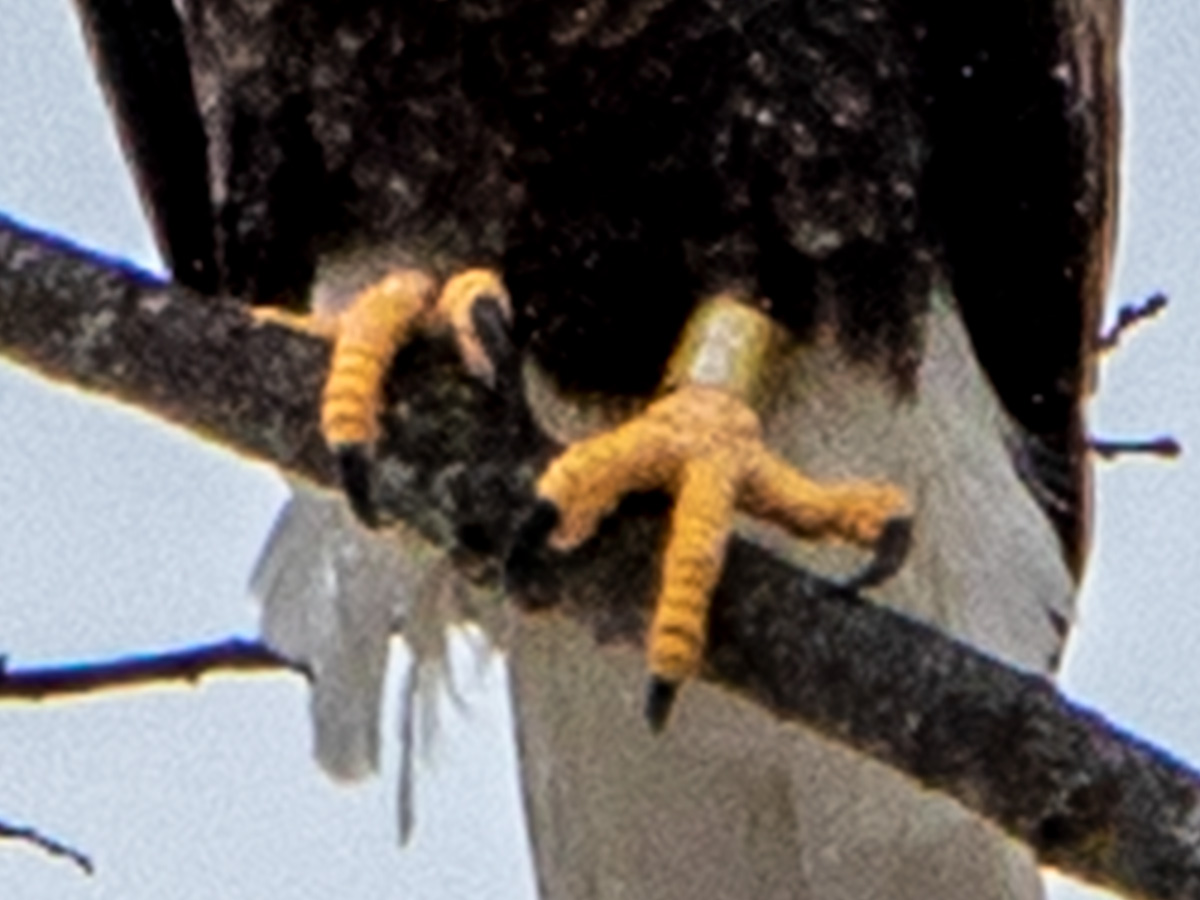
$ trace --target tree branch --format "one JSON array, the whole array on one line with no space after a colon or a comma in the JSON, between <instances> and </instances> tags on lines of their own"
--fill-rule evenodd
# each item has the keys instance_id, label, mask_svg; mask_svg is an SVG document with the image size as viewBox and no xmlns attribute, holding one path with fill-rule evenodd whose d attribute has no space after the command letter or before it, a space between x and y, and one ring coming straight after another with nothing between
<instances>
[{"instance_id":1,"label":"tree branch","mask_svg":"<svg viewBox=\"0 0 1200 900\"><path fill-rule=\"evenodd\" d=\"M156 653L134 654L106 660L20 668L10 668L0 659L0 700L33 702L70 697L116 689L160 684L165 681L184 681L194 683L209 675L224 672L257 672L296 669L295 665L258 642L234 638L221 642Z\"/></svg>"},{"instance_id":2,"label":"tree branch","mask_svg":"<svg viewBox=\"0 0 1200 900\"><path fill-rule=\"evenodd\" d=\"M1150 456L1165 459L1174 459L1182 454L1183 448L1177 439L1170 435L1147 439L1107 439L1091 437L1088 442L1088 448L1099 458L1109 461L1134 455Z\"/></svg>"},{"instance_id":3,"label":"tree branch","mask_svg":"<svg viewBox=\"0 0 1200 900\"><path fill-rule=\"evenodd\" d=\"M1117 349L1125 335L1140 324L1155 317L1168 307L1169 300L1165 293L1156 292L1140 301L1123 305L1119 310L1115 321L1096 338L1095 348L1096 352L1103 354Z\"/></svg>"},{"instance_id":4,"label":"tree branch","mask_svg":"<svg viewBox=\"0 0 1200 900\"><path fill-rule=\"evenodd\" d=\"M715 602L706 675L787 718L796 719L912 775L927 786L947 792L1033 847L1043 863L1139 898L1200 897L1200 777L1174 759L1063 699L1046 679L1011 670L923 625L876 606L735 539ZM328 353L318 341L274 327L256 327L236 304L202 300L10 225L0 228L0 352L48 377L122 399L257 459L266 460L319 484L332 485L332 468L317 429L319 396ZM447 549L477 578L495 578L515 526L529 509L531 479L555 448L531 426L510 371L495 395L463 378L449 348L422 346L406 352L383 427L380 500L385 516L403 517ZM632 501L584 549L565 558L549 558L523 602L536 606L554 603L592 627L599 641L641 642L662 513L661 503Z\"/></svg>"},{"instance_id":5,"label":"tree branch","mask_svg":"<svg viewBox=\"0 0 1200 900\"><path fill-rule=\"evenodd\" d=\"M0 820L0 840L10 840L26 843L50 855L64 858L75 864L87 875L94 875L95 868L93 862L87 855L76 849L31 827L16 825Z\"/></svg>"}]
</instances>

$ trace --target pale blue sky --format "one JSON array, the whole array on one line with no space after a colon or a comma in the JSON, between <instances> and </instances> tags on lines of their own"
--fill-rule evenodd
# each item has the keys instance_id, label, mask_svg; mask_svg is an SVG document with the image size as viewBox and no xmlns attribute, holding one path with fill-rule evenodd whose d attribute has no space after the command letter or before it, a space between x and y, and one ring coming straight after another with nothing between
<instances>
[{"instance_id":1,"label":"pale blue sky","mask_svg":"<svg viewBox=\"0 0 1200 900\"><path fill-rule=\"evenodd\" d=\"M0 895L13 899L417 897L438 900L533 896L519 819L499 669L474 677L467 668L467 715L447 711L446 737L422 767L416 839L405 852L395 849L394 751L383 777L355 790L331 787L310 762L302 685L285 678L227 679L200 687L119 695L51 708L0 708L0 818L37 825L93 854L100 872L89 881L68 865L0 841ZM1200 582L1196 528L1200 517L1200 421L1195 391L1200 382L1200 255L1195 238L1200 195L1200 6L1189 0L1135 0L1129 8L1128 147L1122 263L1116 297L1127 299L1165 288L1175 303L1164 319L1138 333L1105 368L1093 419L1102 435L1176 434L1192 452L1177 464L1128 462L1098 471L1098 528L1080 621L1067 660L1065 688L1118 721L1188 759L1200 761L1200 605L1190 586ZM107 654L255 631L254 611L245 598L245 581L284 490L273 474L136 415L0 367L0 651L19 661ZM0 0L0 211L148 267L158 266L81 48L68 0ZM1103 896L1055 882L1055 900Z\"/></svg>"}]
</instances>

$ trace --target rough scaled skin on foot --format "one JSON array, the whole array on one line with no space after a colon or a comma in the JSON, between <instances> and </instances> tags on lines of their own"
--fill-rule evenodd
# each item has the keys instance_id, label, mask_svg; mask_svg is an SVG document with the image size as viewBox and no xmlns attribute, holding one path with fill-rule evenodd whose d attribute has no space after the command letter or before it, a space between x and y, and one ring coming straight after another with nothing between
<instances>
[{"instance_id":1,"label":"rough scaled skin on foot","mask_svg":"<svg viewBox=\"0 0 1200 900\"><path fill-rule=\"evenodd\" d=\"M680 384L633 420L613 430L573 445L553 462L537 484L538 497L555 512L543 521L549 546L566 552L585 542L626 494L659 489L671 494L675 504L647 646L650 680L646 713L653 727L663 725L678 685L696 674L703 656L710 599L720 577L728 538L738 511L778 526L804 540L844 542L876 551L874 561L851 581L855 588L883 581L898 568L908 547L909 508L905 493L891 485L862 482L818 483L807 478L764 446L760 421L748 400L770 357L768 342L759 338L761 313L722 296L703 306L686 331L669 380Z\"/></svg>"},{"instance_id":2,"label":"rough scaled skin on foot","mask_svg":"<svg viewBox=\"0 0 1200 900\"><path fill-rule=\"evenodd\" d=\"M357 294L347 307L337 312L317 308L304 316L269 307L254 311L259 321L276 322L332 341L335 346L322 399L321 422L324 439L335 456L348 500L361 521L371 527L377 524L371 477L373 450L378 435L384 383L395 355L418 335L452 337L467 371L490 387L495 383L495 366L482 341L477 318L480 314L511 322L511 302L499 274L487 269L467 269L449 278L435 295L435 280L417 268L396 271Z\"/></svg>"}]
</instances>

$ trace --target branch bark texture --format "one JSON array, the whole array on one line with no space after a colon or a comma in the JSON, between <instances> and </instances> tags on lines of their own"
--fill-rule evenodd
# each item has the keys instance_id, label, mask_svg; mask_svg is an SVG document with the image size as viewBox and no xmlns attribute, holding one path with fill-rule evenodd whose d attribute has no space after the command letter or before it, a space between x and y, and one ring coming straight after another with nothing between
<instances>
[{"instance_id":1,"label":"branch bark texture","mask_svg":"<svg viewBox=\"0 0 1200 900\"><path fill-rule=\"evenodd\" d=\"M207 676L219 673L246 673L297 670L295 666L259 642L232 638L221 642L161 652L127 655L112 659L15 668L8 668L0 659L0 700L33 702L67 698L123 688L131 688L176 681L195 684Z\"/></svg>"},{"instance_id":2,"label":"branch bark texture","mask_svg":"<svg viewBox=\"0 0 1200 900\"><path fill-rule=\"evenodd\" d=\"M1043 863L1136 898L1200 898L1200 774L1066 700L1043 678L1017 672L919 623L882 609L806 572L792 569L757 547L735 539L715 602L706 677L910 774L928 787L947 792L1034 848ZM55 380L106 394L322 485L333 485L333 468L318 433L318 404L328 353L318 341L274 327L257 327L238 305L198 298L9 224L0 224L0 354ZM500 578L500 562L530 504L532 478L555 449L529 422L513 371L491 392L464 379L449 348L423 345L405 353L397 369L380 454L380 500L385 516L402 517L448 550L477 578ZM589 624L599 640L641 643L663 517L663 504L641 498L630 503L581 551L563 559L548 553L535 583L521 599L525 616L551 603Z\"/></svg>"}]
</instances>

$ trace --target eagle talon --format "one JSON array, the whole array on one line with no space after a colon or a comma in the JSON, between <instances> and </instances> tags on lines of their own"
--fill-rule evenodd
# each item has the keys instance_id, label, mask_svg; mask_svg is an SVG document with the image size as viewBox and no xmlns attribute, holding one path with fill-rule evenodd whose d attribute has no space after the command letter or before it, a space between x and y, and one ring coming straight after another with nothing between
<instances>
[{"instance_id":1,"label":"eagle talon","mask_svg":"<svg viewBox=\"0 0 1200 900\"><path fill-rule=\"evenodd\" d=\"M509 318L503 298L489 294L478 296L471 309L471 321L480 343L495 372L502 372L507 374L516 358L515 350L508 330ZM493 373L492 381L496 380Z\"/></svg>"},{"instance_id":2,"label":"eagle talon","mask_svg":"<svg viewBox=\"0 0 1200 900\"><path fill-rule=\"evenodd\" d=\"M647 685L644 711L648 723L652 731L656 733L661 732L664 727L675 702L679 688L679 683L652 675L648 680Z\"/></svg>"},{"instance_id":3,"label":"eagle talon","mask_svg":"<svg viewBox=\"0 0 1200 900\"><path fill-rule=\"evenodd\" d=\"M858 574L843 582L841 586L849 590L856 591L876 586L887 580L897 573L902 566L911 547L913 521L908 517L894 517L885 523L875 544L874 558Z\"/></svg>"},{"instance_id":4,"label":"eagle talon","mask_svg":"<svg viewBox=\"0 0 1200 900\"><path fill-rule=\"evenodd\" d=\"M506 576L509 586L519 591L529 586L537 569L539 556L547 544L549 536L560 525L561 513L554 503L545 499L538 499L517 531L506 561Z\"/></svg>"},{"instance_id":5,"label":"eagle talon","mask_svg":"<svg viewBox=\"0 0 1200 900\"><path fill-rule=\"evenodd\" d=\"M709 603L723 567L726 546L739 510L810 541L844 541L875 550L875 559L847 586L866 587L882 582L902 567L911 539L911 522L904 493L892 485L863 482L818 483L810 480L765 446L757 414L737 393L713 386L693 383L680 386L621 427L573 445L544 472L536 488L544 503L535 516L536 530L528 525L518 549L528 555L533 535L560 550L569 550L585 542L626 493L665 488L675 497L670 531L662 562L662 576L647 639L648 666L652 673L645 714L653 728L662 728L677 688L699 670L706 641Z\"/></svg>"},{"instance_id":6,"label":"eagle talon","mask_svg":"<svg viewBox=\"0 0 1200 900\"><path fill-rule=\"evenodd\" d=\"M507 324L511 319L511 304L499 275L487 269L468 269L450 278L438 293L430 274L418 269L398 269L358 293L348 307L334 315L295 317L280 312L259 316L325 336L334 342L334 352L322 402L322 433L335 456L345 493L357 517L368 527L376 527L379 519L374 498L372 448L379 429L378 417L383 403L383 385L396 353L420 334L449 333L454 339L464 366L472 375L493 387L498 364L507 364L514 356L507 335Z\"/></svg>"},{"instance_id":7,"label":"eagle talon","mask_svg":"<svg viewBox=\"0 0 1200 900\"><path fill-rule=\"evenodd\" d=\"M379 526L378 512L374 496L374 468L373 455L368 444L352 443L338 446L334 450L340 481L345 495L356 516L363 525L372 530Z\"/></svg>"},{"instance_id":8,"label":"eagle talon","mask_svg":"<svg viewBox=\"0 0 1200 900\"><path fill-rule=\"evenodd\" d=\"M434 322L436 327L449 332L453 337L464 365L471 374L489 387L495 387L497 365L504 364L512 355L511 346L507 351L507 325L512 319L511 300L499 274L489 268L465 269L447 280L434 306Z\"/></svg>"}]
</instances>

